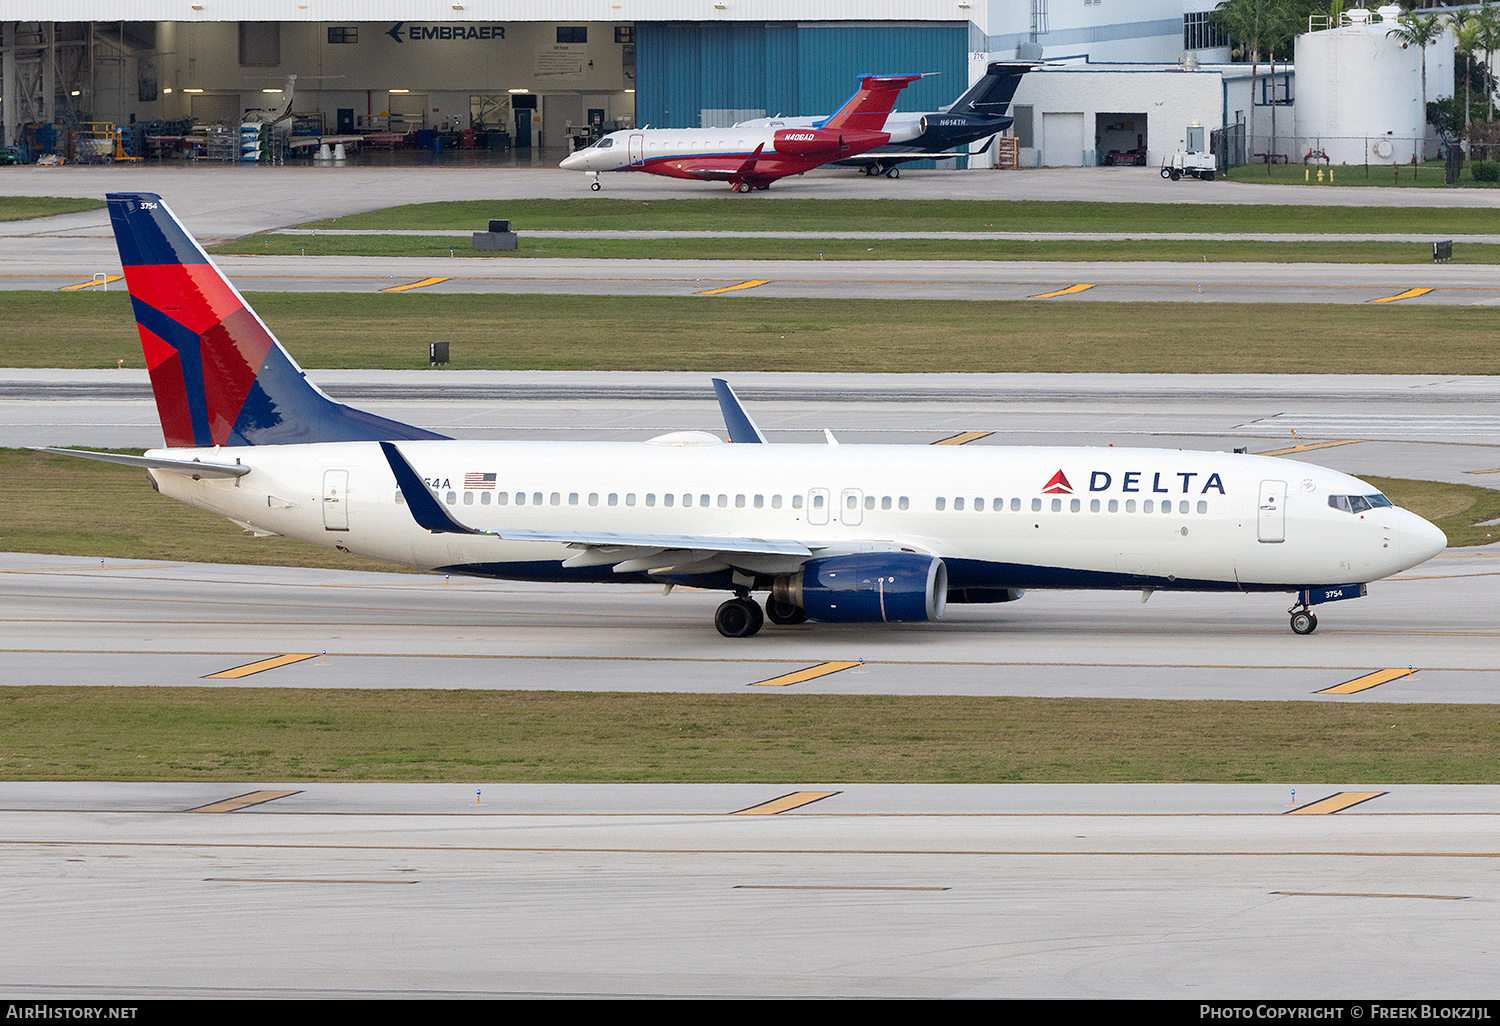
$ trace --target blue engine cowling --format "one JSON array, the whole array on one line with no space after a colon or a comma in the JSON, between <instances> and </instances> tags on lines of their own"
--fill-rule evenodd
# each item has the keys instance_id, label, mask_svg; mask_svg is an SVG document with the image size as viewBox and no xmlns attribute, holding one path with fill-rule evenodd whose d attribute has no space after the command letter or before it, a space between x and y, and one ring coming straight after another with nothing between
<instances>
[{"instance_id":1,"label":"blue engine cowling","mask_svg":"<svg viewBox=\"0 0 1500 1026\"><path fill-rule=\"evenodd\" d=\"M872 623L929 621L942 617L947 599L947 570L942 560L929 555L895 552L851 554L809 561L795 576L779 579L772 594L775 599L800 607L809 619L824 622Z\"/></svg>"}]
</instances>

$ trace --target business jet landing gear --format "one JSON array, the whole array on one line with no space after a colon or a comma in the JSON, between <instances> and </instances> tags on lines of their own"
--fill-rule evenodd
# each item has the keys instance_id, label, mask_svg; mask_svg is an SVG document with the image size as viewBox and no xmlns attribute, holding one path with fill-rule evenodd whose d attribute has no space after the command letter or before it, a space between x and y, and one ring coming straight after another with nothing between
<instances>
[{"instance_id":1,"label":"business jet landing gear","mask_svg":"<svg viewBox=\"0 0 1500 1026\"><path fill-rule=\"evenodd\" d=\"M900 175L900 170L898 166L893 166L884 171L884 176L889 179L899 179Z\"/></svg>"},{"instance_id":2,"label":"business jet landing gear","mask_svg":"<svg viewBox=\"0 0 1500 1026\"><path fill-rule=\"evenodd\" d=\"M752 184L748 181L740 181L733 186L734 189L740 193L745 194L749 193L752 189Z\"/></svg>"},{"instance_id":3,"label":"business jet landing gear","mask_svg":"<svg viewBox=\"0 0 1500 1026\"><path fill-rule=\"evenodd\" d=\"M1316 615L1304 607L1293 607L1290 611L1290 625L1293 632L1302 635L1309 635L1316 630L1318 621Z\"/></svg>"},{"instance_id":4,"label":"business jet landing gear","mask_svg":"<svg viewBox=\"0 0 1500 1026\"><path fill-rule=\"evenodd\" d=\"M593 176L593 180L590 186L591 191L600 191L602 187L599 176L599 172L594 172Z\"/></svg>"},{"instance_id":5,"label":"business jet landing gear","mask_svg":"<svg viewBox=\"0 0 1500 1026\"><path fill-rule=\"evenodd\" d=\"M747 596L740 596L725 602L717 609L714 620L716 628L721 635L728 638L737 638L754 636L764 624L764 615L759 605Z\"/></svg>"}]
</instances>

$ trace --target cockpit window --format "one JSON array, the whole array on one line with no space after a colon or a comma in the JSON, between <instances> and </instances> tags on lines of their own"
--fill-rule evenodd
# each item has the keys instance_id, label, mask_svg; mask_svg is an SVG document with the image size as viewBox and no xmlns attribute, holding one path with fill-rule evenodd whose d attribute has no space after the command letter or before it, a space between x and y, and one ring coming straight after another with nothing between
<instances>
[{"instance_id":1,"label":"cockpit window","mask_svg":"<svg viewBox=\"0 0 1500 1026\"><path fill-rule=\"evenodd\" d=\"M597 148L602 149L607 149L612 148L614 141L613 137L605 137L596 144Z\"/></svg>"},{"instance_id":2,"label":"cockpit window","mask_svg":"<svg viewBox=\"0 0 1500 1026\"><path fill-rule=\"evenodd\" d=\"M1391 507L1395 504L1382 494L1377 493L1369 495L1330 495L1328 501L1330 507L1350 513L1360 513L1378 507Z\"/></svg>"}]
</instances>

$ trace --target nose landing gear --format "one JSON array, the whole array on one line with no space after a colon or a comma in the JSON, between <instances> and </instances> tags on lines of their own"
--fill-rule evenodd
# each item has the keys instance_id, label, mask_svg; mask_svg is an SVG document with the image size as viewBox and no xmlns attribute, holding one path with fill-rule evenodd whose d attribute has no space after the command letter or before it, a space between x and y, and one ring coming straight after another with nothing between
<instances>
[{"instance_id":1,"label":"nose landing gear","mask_svg":"<svg viewBox=\"0 0 1500 1026\"><path fill-rule=\"evenodd\" d=\"M1318 621L1315 614L1304 608L1293 607L1290 611L1290 626L1294 633L1301 635L1309 635L1316 630Z\"/></svg>"},{"instance_id":2,"label":"nose landing gear","mask_svg":"<svg viewBox=\"0 0 1500 1026\"><path fill-rule=\"evenodd\" d=\"M602 187L599 177L599 172L593 172L593 180L590 186L591 191L600 191Z\"/></svg>"}]
</instances>

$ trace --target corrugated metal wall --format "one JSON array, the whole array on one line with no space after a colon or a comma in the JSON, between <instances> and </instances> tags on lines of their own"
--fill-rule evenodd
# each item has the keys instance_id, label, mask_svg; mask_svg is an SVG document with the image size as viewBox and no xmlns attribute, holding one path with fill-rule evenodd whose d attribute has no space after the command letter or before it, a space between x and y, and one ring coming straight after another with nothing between
<instances>
[{"instance_id":1,"label":"corrugated metal wall","mask_svg":"<svg viewBox=\"0 0 1500 1026\"><path fill-rule=\"evenodd\" d=\"M910 87L897 106L904 111L932 110L954 100L968 85L967 24L940 25L900 23L846 25L775 23L735 23L637 22L637 124L658 127L701 128L706 111L754 111L791 116L832 113L856 88L859 73L940 73Z\"/></svg>"}]
</instances>

